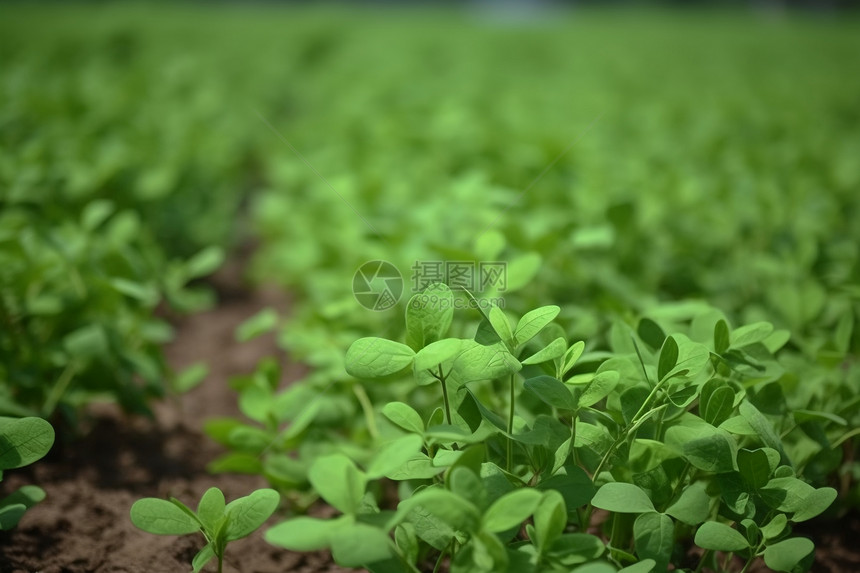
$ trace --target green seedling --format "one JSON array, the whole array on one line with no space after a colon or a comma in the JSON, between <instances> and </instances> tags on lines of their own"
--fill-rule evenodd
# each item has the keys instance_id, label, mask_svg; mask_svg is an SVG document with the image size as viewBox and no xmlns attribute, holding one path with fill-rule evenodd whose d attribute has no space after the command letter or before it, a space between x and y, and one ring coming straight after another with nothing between
<instances>
[{"instance_id":1,"label":"green seedling","mask_svg":"<svg viewBox=\"0 0 860 573\"><path fill-rule=\"evenodd\" d=\"M28 465L44 457L52 447L55 437L53 428L48 422L40 418L30 417L18 419L14 418L0 417L0 482L3 477L3 471ZM0 530L7 530L15 527L28 509L45 498L45 492L37 486L25 485L13 493L0 500Z\"/></svg>"},{"instance_id":2,"label":"green seedling","mask_svg":"<svg viewBox=\"0 0 860 573\"><path fill-rule=\"evenodd\" d=\"M205 536L206 544L194 557L191 564L193 573L201 571L213 558L217 559L217 571L221 573L227 544L231 541L243 538L255 531L272 515L279 505L280 497L276 490L262 489L226 504L224 494L217 488L213 487L206 491L200 500L196 513L177 499L144 498L135 502L130 511L131 519L135 526L147 532L159 535L182 535L200 532Z\"/></svg>"}]
</instances>

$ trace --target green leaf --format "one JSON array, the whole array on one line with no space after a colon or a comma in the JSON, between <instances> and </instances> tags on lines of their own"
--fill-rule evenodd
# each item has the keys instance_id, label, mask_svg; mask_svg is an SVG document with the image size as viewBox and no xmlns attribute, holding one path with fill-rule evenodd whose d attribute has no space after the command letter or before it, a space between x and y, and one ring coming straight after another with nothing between
<instances>
[{"instance_id":1,"label":"green leaf","mask_svg":"<svg viewBox=\"0 0 860 573\"><path fill-rule=\"evenodd\" d=\"M216 487L212 487L205 492L198 505L197 514L198 518L206 529L212 532L216 531L219 523L225 512L226 504L224 496L220 489Z\"/></svg>"},{"instance_id":2,"label":"green leaf","mask_svg":"<svg viewBox=\"0 0 860 573\"><path fill-rule=\"evenodd\" d=\"M207 543L194 557L192 560L192 573L199 573L216 555L211 543Z\"/></svg>"},{"instance_id":3,"label":"green leaf","mask_svg":"<svg viewBox=\"0 0 860 573\"><path fill-rule=\"evenodd\" d=\"M697 531L695 537L695 542L700 548L718 551L740 551L748 548L749 544L746 538L738 531L725 524L713 521L709 521L702 524Z\"/></svg>"},{"instance_id":4,"label":"green leaf","mask_svg":"<svg viewBox=\"0 0 860 573\"><path fill-rule=\"evenodd\" d=\"M410 406L401 402L389 402L382 408L382 414L397 426L409 432L422 435L424 431L424 424L419 414Z\"/></svg>"},{"instance_id":5,"label":"green leaf","mask_svg":"<svg viewBox=\"0 0 860 573\"><path fill-rule=\"evenodd\" d=\"M620 376L618 372L610 370L597 373L579 397L578 404L579 407L588 407L592 406L610 394L618 384L620 380Z\"/></svg>"},{"instance_id":6,"label":"green leaf","mask_svg":"<svg viewBox=\"0 0 860 573\"><path fill-rule=\"evenodd\" d=\"M562 371L562 375L563 375L570 371L581 356L585 348L585 343L582 341L577 342L568 349L564 356Z\"/></svg>"},{"instance_id":7,"label":"green leaf","mask_svg":"<svg viewBox=\"0 0 860 573\"><path fill-rule=\"evenodd\" d=\"M414 368L416 372L427 370L434 368L440 364L449 360L459 353L463 347L463 340L452 338L447 338L429 344L417 352L414 361Z\"/></svg>"},{"instance_id":8,"label":"green leaf","mask_svg":"<svg viewBox=\"0 0 860 573\"><path fill-rule=\"evenodd\" d=\"M406 342L413 350L417 351L429 344L441 339L447 334L453 318L454 302L454 296L450 288L443 283L434 283L429 286L421 293L414 295L409 301L406 311Z\"/></svg>"},{"instance_id":9,"label":"green leaf","mask_svg":"<svg viewBox=\"0 0 860 573\"><path fill-rule=\"evenodd\" d=\"M678 344L672 336L668 336L665 340L661 349L658 364L658 379L662 380L670 373L677 363L679 353Z\"/></svg>"},{"instance_id":10,"label":"green leaf","mask_svg":"<svg viewBox=\"0 0 860 573\"><path fill-rule=\"evenodd\" d=\"M521 362L525 365L532 364L537 364L555 359L563 355L566 349L566 343L563 337L558 337L548 344L548 345Z\"/></svg>"},{"instance_id":11,"label":"green leaf","mask_svg":"<svg viewBox=\"0 0 860 573\"><path fill-rule=\"evenodd\" d=\"M761 528L760 531L763 537L767 540L775 539L782 534L788 524L788 520L785 514L779 513L766 525Z\"/></svg>"},{"instance_id":12,"label":"green leaf","mask_svg":"<svg viewBox=\"0 0 860 573\"><path fill-rule=\"evenodd\" d=\"M562 495L556 490L546 490L534 512L535 543L541 553L546 551L564 531L567 524L567 509Z\"/></svg>"},{"instance_id":13,"label":"green leaf","mask_svg":"<svg viewBox=\"0 0 860 573\"><path fill-rule=\"evenodd\" d=\"M130 512L131 520L135 526L150 533L161 535L183 535L200 531L201 523L178 506L170 501L156 498L143 498L134 503Z\"/></svg>"},{"instance_id":14,"label":"green leaf","mask_svg":"<svg viewBox=\"0 0 860 573\"><path fill-rule=\"evenodd\" d=\"M592 505L598 508L617 513L643 513L655 511L653 504L646 493L636 485L620 482L609 482L600 488L591 500Z\"/></svg>"},{"instance_id":15,"label":"green leaf","mask_svg":"<svg viewBox=\"0 0 860 573\"><path fill-rule=\"evenodd\" d=\"M799 538L791 538L769 546L765 550L764 557L765 564L774 571L785 572L792 572L796 566L806 558L811 555L814 550L814 544L810 539Z\"/></svg>"},{"instance_id":16,"label":"green leaf","mask_svg":"<svg viewBox=\"0 0 860 573\"><path fill-rule=\"evenodd\" d=\"M179 372L173 382L173 387L176 392L183 394L198 386L206 377L210 373L206 364L202 362L197 362Z\"/></svg>"},{"instance_id":17,"label":"green leaf","mask_svg":"<svg viewBox=\"0 0 860 573\"><path fill-rule=\"evenodd\" d=\"M650 512L641 514L636 518L633 527L634 542L637 555L641 558L655 560L658 571L668 570L668 566L674 546L674 525L671 518L661 513Z\"/></svg>"},{"instance_id":18,"label":"green leaf","mask_svg":"<svg viewBox=\"0 0 860 573\"><path fill-rule=\"evenodd\" d=\"M346 356L346 372L357 378L366 379L380 378L400 371L413 364L415 353L409 346L389 340L375 337L366 337L355 341L348 350Z\"/></svg>"},{"instance_id":19,"label":"green leaf","mask_svg":"<svg viewBox=\"0 0 860 573\"><path fill-rule=\"evenodd\" d=\"M519 371L522 367L521 363L510 353L502 342L492 346L485 346L473 341L465 341L464 349L454 362L453 367L457 377L461 383L466 383L481 380L488 380L497 379Z\"/></svg>"},{"instance_id":20,"label":"green leaf","mask_svg":"<svg viewBox=\"0 0 860 573\"><path fill-rule=\"evenodd\" d=\"M488 314L488 318L494 330L505 344L506 344L510 347L514 347L514 336L508 319L503 310L494 304L490 309Z\"/></svg>"},{"instance_id":21,"label":"green leaf","mask_svg":"<svg viewBox=\"0 0 860 573\"><path fill-rule=\"evenodd\" d=\"M807 499L814 494L815 490L812 486L801 480L794 477L775 477L768 482L759 492L763 500L769 505L777 510L791 513L800 511Z\"/></svg>"},{"instance_id":22,"label":"green leaf","mask_svg":"<svg viewBox=\"0 0 860 573\"><path fill-rule=\"evenodd\" d=\"M764 486L768 483L771 472L767 454L761 449L752 450L746 449L740 449L737 454L737 461L738 469L745 482L752 488L756 490Z\"/></svg>"},{"instance_id":23,"label":"green leaf","mask_svg":"<svg viewBox=\"0 0 860 573\"><path fill-rule=\"evenodd\" d=\"M724 319L719 319L714 327L714 346L716 354L721 355L727 351L730 345L730 337L728 325Z\"/></svg>"},{"instance_id":24,"label":"green leaf","mask_svg":"<svg viewBox=\"0 0 860 573\"><path fill-rule=\"evenodd\" d=\"M272 308L266 308L242 322L237 328L235 333L235 337L238 342L246 342L273 330L277 327L279 316L277 312Z\"/></svg>"},{"instance_id":25,"label":"green leaf","mask_svg":"<svg viewBox=\"0 0 860 573\"><path fill-rule=\"evenodd\" d=\"M253 492L248 496L237 499L227 505L224 511L228 521L225 540L230 541L245 537L257 529L274 513L280 502L280 494L272 489L261 489Z\"/></svg>"},{"instance_id":26,"label":"green leaf","mask_svg":"<svg viewBox=\"0 0 860 573\"><path fill-rule=\"evenodd\" d=\"M729 472L735 470L736 444L733 438L726 432L714 429L713 433L683 443L683 451L685 456L691 464L698 469L715 473Z\"/></svg>"},{"instance_id":27,"label":"green leaf","mask_svg":"<svg viewBox=\"0 0 860 573\"><path fill-rule=\"evenodd\" d=\"M779 452L782 464L792 465L782 445L782 441L777 434L772 425L763 414L750 403L745 401L740 404L739 411L741 415L750 425L765 445Z\"/></svg>"},{"instance_id":28,"label":"green leaf","mask_svg":"<svg viewBox=\"0 0 860 573\"><path fill-rule=\"evenodd\" d=\"M617 572L619 573L650 573L655 570L656 562L652 559L643 559L637 563L627 566Z\"/></svg>"},{"instance_id":29,"label":"green leaf","mask_svg":"<svg viewBox=\"0 0 860 573\"><path fill-rule=\"evenodd\" d=\"M395 515L388 524L390 528L403 520L414 510L420 508L419 514L425 513L435 516L454 530L475 531L480 521L480 512L476 506L469 501L452 492L439 487L433 487L422 490L412 497L400 502Z\"/></svg>"},{"instance_id":30,"label":"green leaf","mask_svg":"<svg viewBox=\"0 0 860 573\"><path fill-rule=\"evenodd\" d=\"M706 493L706 486L704 482L696 482L686 487L682 492L680 496L666 511L667 514L688 525L697 525L704 522L709 517L711 497Z\"/></svg>"},{"instance_id":31,"label":"green leaf","mask_svg":"<svg viewBox=\"0 0 860 573\"><path fill-rule=\"evenodd\" d=\"M22 467L30 464L45 456L53 445L55 436L53 428L46 420L36 417L28 417L16 419L1 417L0 422L0 471Z\"/></svg>"},{"instance_id":32,"label":"green leaf","mask_svg":"<svg viewBox=\"0 0 860 573\"><path fill-rule=\"evenodd\" d=\"M742 326L734 330L731 334L731 348L740 348L761 342L767 338L773 331L773 325L767 322L758 322L753 324Z\"/></svg>"},{"instance_id":33,"label":"green leaf","mask_svg":"<svg viewBox=\"0 0 860 573\"><path fill-rule=\"evenodd\" d=\"M553 305L538 308L528 312L519 320L513 335L514 341L514 345L520 345L526 343L539 333L546 325L556 318L560 311L560 307Z\"/></svg>"},{"instance_id":34,"label":"green leaf","mask_svg":"<svg viewBox=\"0 0 860 573\"><path fill-rule=\"evenodd\" d=\"M568 386L555 378L544 375L529 379L524 382L524 388L533 393L543 401L551 406L568 411L576 410L577 406L576 402Z\"/></svg>"},{"instance_id":35,"label":"green leaf","mask_svg":"<svg viewBox=\"0 0 860 573\"><path fill-rule=\"evenodd\" d=\"M530 488L521 488L503 496L494 502L483 516L483 525L485 530L494 533L500 533L521 525L524 520L534 513L543 496L538 490Z\"/></svg>"},{"instance_id":36,"label":"green leaf","mask_svg":"<svg viewBox=\"0 0 860 573\"><path fill-rule=\"evenodd\" d=\"M410 434L394 440L380 447L367 468L367 476L371 479L376 479L385 476L398 470L406 464L420 452L424 442L420 436L414 434Z\"/></svg>"},{"instance_id":37,"label":"green leaf","mask_svg":"<svg viewBox=\"0 0 860 573\"><path fill-rule=\"evenodd\" d=\"M734 408L734 401L735 393L729 386L721 386L713 390L709 395L706 403L700 409L703 419L714 426L718 426L729 418Z\"/></svg>"},{"instance_id":38,"label":"green leaf","mask_svg":"<svg viewBox=\"0 0 860 573\"><path fill-rule=\"evenodd\" d=\"M837 497L837 491L829 487L822 487L809 494L799 505L791 520L796 523L806 521L815 517L826 511Z\"/></svg>"},{"instance_id":39,"label":"green leaf","mask_svg":"<svg viewBox=\"0 0 860 573\"><path fill-rule=\"evenodd\" d=\"M326 549L330 547L330 537L343 526L340 520L325 520L307 517L298 517L280 523L268 529L264 535L266 541L274 545L294 551L301 551L305 552Z\"/></svg>"},{"instance_id":40,"label":"green leaf","mask_svg":"<svg viewBox=\"0 0 860 573\"><path fill-rule=\"evenodd\" d=\"M0 507L0 531L4 531L9 530L17 526L27 509L26 505L19 503L14 504L10 504Z\"/></svg>"},{"instance_id":41,"label":"green leaf","mask_svg":"<svg viewBox=\"0 0 860 573\"><path fill-rule=\"evenodd\" d=\"M317 458L310 467L308 474L308 478L311 484L324 500L343 513L354 514L358 511L365 491L366 483L366 477L348 457L338 453Z\"/></svg>"},{"instance_id":42,"label":"green leaf","mask_svg":"<svg viewBox=\"0 0 860 573\"><path fill-rule=\"evenodd\" d=\"M63 338L63 344L65 349L73 358L80 359L92 359L103 355L107 352L108 346L108 341L103 328L97 324L90 324L90 325L82 327L70 333Z\"/></svg>"},{"instance_id":43,"label":"green leaf","mask_svg":"<svg viewBox=\"0 0 860 573\"><path fill-rule=\"evenodd\" d=\"M213 245L202 250L185 262L185 274L188 279L202 277L211 274L223 264L225 257L224 251L219 247Z\"/></svg>"},{"instance_id":44,"label":"green leaf","mask_svg":"<svg viewBox=\"0 0 860 573\"><path fill-rule=\"evenodd\" d=\"M642 341L644 342L654 350L661 348L665 340L666 335L660 326L656 322L647 317L640 320L637 329L637 333Z\"/></svg>"},{"instance_id":45,"label":"green leaf","mask_svg":"<svg viewBox=\"0 0 860 573\"><path fill-rule=\"evenodd\" d=\"M341 528L331 539L332 556L336 563L344 567L351 567L356 568L366 566L375 562L382 561L391 557L391 541L387 533L381 529L362 523L355 523L349 526Z\"/></svg>"}]
</instances>

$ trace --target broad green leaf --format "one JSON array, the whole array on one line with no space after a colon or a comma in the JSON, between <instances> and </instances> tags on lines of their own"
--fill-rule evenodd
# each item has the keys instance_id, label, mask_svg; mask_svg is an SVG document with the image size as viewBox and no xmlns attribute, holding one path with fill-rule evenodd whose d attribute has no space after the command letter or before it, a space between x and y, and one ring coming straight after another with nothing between
<instances>
[{"instance_id":1,"label":"broad green leaf","mask_svg":"<svg viewBox=\"0 0 860 573\"><path fill-rule=\"evenodd\" d=\"M483 526L486 531L497 533L501 533L519 525L535 511L543 496L538 490L530 488L522 488L507 494L494 502L483 516Z\"/></svg>"},{"instance_id":2,"label":"broad green leaf","mask_svg":"<svg viewBox=\"0 0 860 573\"><path fill-rule=\"evenodd\" d=\"M225 257L225 252L219 247L213 245L202 250L189 259L185 263L185 274L188 279L202 277L211 274L223 264Z\"/></svg>"},{"instance_id":3,"label":"broad green leaf","mask_svg":"<svg viewBox=\"0 0 860 573\"><path fill-rule=\"evenodd\" d=\"M219 522L224 515L226 506L225 498L221 490L216 487L212 487L205 492L198 505L197 516L207 530L212 531L216 530Z\"/></svg>"},{"instance_id":4,"label":"broad green leaf","mask_svg":"<svg viewBox=\"0 0 860 573\"><path fill-rule=\"evenodd\" d=\"M841 426L845 426L849 423L844 418L829 412L814 411L802 409L798 409L791 411L796 422L800 424L811 421L816 421L831 422Z\"/></svg>"},{"instance_id":5,"label":"broad green leaf","mask_svg":"<svg viewBox=\"0 0 860 573\"><path fill-rule=\"evenodd\" d=\"M0 471L21 467L32 463L45 456L53 445L55 434L52 425L45 420L37 417L13 418L1 417L0 422Z\"/></svg>"},{"instance_id":6,"label":"broad green leaf","mask_svg":"<svg viewBox=\"0 0 860 573\"><path fill-rule=\"evenodd\" d=\"M650 573L653 571L659 571L655 568L657 563L652 559L644 559L634 564L625 567L617 572L620 573Z\"/></svg>"},{"instance_id":7,"label":"broad green leaf","mask_svg":"<svg viewBox=\"0 0 860 573\"><path fill-rule=\"evenodd\" d=\"M161 535L183 535L200 531L201 523L178 506L167 500L155 498L143 498L134 503L130 512L131 520L135 526L150 533Z\"/></svg>"},{"instance_id":8,"label":"broad green leaf","mask_svg":"<svg viewBox=\"0 0 860 573\"><path fill-rule=\"evenodd\" d=\"M434 369L440 364L449 360L457 355L463 347L462 340L453 338L446 338L429 344L417 352L414 361L414 366L416 373L425 370Z\"/></svg>"},{"instance_id":9,"label":"broad green leaf","mask_svg":"<svg viewBox=\"0 0 860 573\"><path fill-rule=\"evenodd\" d=\"M371 479L377 479L394 472L401 468L405 465L420 452L423 444L423 440L420 436L412 434L401 437L381 446L377 451L367 469L367 476Z\"/></svg>"},{"instance_id":10,"label":"broad green leaf","mask_svg":"<svg viewBox=\"0 0 860 573\"><path fill-rule=\"evenodd\" d=\"M463 350L456 359L453 366L457 379L462 383L466 383L481 380L488 380L497 379L519 371L522 367L521 363L514 357L502 343L491 346L485 346L473 341L465 341Z\"/></svg>"},{"instance_id":11,"label":"broad green leaf","mask_svg":"<svg viewBox=\"0 0 860 573\"><path fill-rule=\"evenodd\" d=\"M567 350L564 356L562 371L563 375L570 371L582 355L585 348L585 343L582 341L578 341Z\"/></svg>"},{"instance_id":12,"label":"broad green leaf","mask_svg":"<svg viewBox=\"0 0 860 573\"><path fill-rule=\"evenodd\" d=\"M277 327L279 317L277 312L271 308L266 308L244 321L237 327L235 335L236 340L240 342L246 342L273 330Z\"/></svg>"},{"instance_id":13,"label":"broad green leaf","mask_svg":"<svg viewBox=\"0 0 860 573\"><path fill-rule=\"evenodd\" d=\"M635 485L621 482L609 482L598 489L591 502L594 507L617 513L643 513L655 511L653 504L645 492Z\"/></svg>"},{"instance_id":14,"label":"broad green leaf","mask_svg":"<svg viewBox=\"0 0 860 573\"><path fill-rule=\"evenodd\" d=\"M270 489L261 489L253 492L249 495L232 501L225 507L224 512L228 520L225 540L230 541L245 537L257 529L274 513L280 502L280 496L277 491Z\"/></svg>"},{"instance_id":15,"label":"broad green leaf","mask_svg":"<svg viewBox=\"0 0 860 573\"><path fill-rule=\"evenodd\" d=\"M767 540L775 539L782 534L788 524L788 520L785 514L779 513L766 525L761 528L760 531L763 537Z\"/></svg>"},{"instance_id":16,"label":"broad green leaf","mask_svg":"<svg viewBox=\"0 0 860 573\"><path fill-rule=\"evenodd\" d=\"M384 530L362 523L354 523L347 527L342 527L331 539L332 556L336 563L344 567L358 567L367 566L373 563L387 559L392 555L391 540Z\"/></svg>"},{"instance_id":17,"label":"broad green leaf","mask_svg":"<svg viewBox=\"0 0 860 573\"><path fill-rule=\"evenodd\" d=\"M410 406L401 402L389 402L382 408L382 414L394 424L407 431L417 434L423 434L424 430L424 424L419 414Z\"/></svg>"},{"instance_id":18,"label":"broad green leaf","mask_svg":"<svg viewBox=\"0 0 860 573\"><path fill-rule=\"evenodd\" d=\"M98 324L90 324L90 325L82 327L70 333L63 338L63 346L73 359L91 359L105 354L108 349L108 341L103 327Z\"/></svg>"},{"instance_id":19,"label":"broad green leaf","mask_svg":"<svg viewBox=\"0 0 860 573\"><path fill-rule=\"evenodd\" d=\"M774 477L762 488L759 493L764 501L769 505L777 510L791 513L799 511L803 508L807 499L815 494L815 490L812 486L797 478L793 477Z\"/></svg>"},{"instance_id":20,"label":"broad green leaf","mask_svg":"<svg viewBox=\"0 0 860 573\"><path fill-rule=\"evenodd\" d=\"M567 509L562 495L557 490L546 490L533 515L535 534L534 541L540 552L544 552L564 531L567 524Z\"/></svg>"},{"instance_id":21,"label":"broad green leaf","mask_svg":"<svg viewBox=\"0 0 860 573\"><path fill-rule=\"evenodd\" d=\"M540 269L542 258L540 254L536 252L530 252L519 256L508 262L506 269L507 278L506 291L513 292L529 284Z\"/></svg>"},{"instance_id":22,"label":"broad green leaf","mask_svg":"<svg viewBox=\"0 0 860 573\"><path fill-rule=\"evenodd\" d=\"M695 537L695 542L700 548L718 551L740 551L750 547L747 539L738 531L725 524L713 521L709 521L702 524L697 531Z\"/></svg>"},{"instance_id":23,"label":"broad green leaf","mask_svg":"<svg viewBox=\"0 0 860 573\"><path fill-rule=\"evenodd\" d=\"M588 407L592 406L610 394L618 384L620 380L620 376L618 372L610 370L597 373L579 397L578 404L579 407Z\"/></svg>"},{"instance_id":24,"label":"broad green leaf","mask_svg":"<svg viewBox=\"0 0 860 573\"><path fill-rule=\"evenodd\" d=\"M799 563L812 554L815 548L814 543L810 540L806 538L797 537L785 540L769 546L765 549L764 556L764 560L767 566L775 571L782 572L792 572Z\"/></svg>"},{"instance_id":25,"label":"broad green leaf","mask_svg":"<svg viewBox=\"0 0 860 573\"><path fill-rule=\"evenodd\" d=\"M658 571L667 570L675 543L674 538L674 525L671 518L661 513L650 512L641 514L636 518L633 527L634 542L637 555L641 558L655 560Z\"/></svg>"},{"instance_id":26,"label":"broad green leaf","mask_svg":"<svg viewBox=\"0 0 860 573\"><path fill-rule=\"evenodd\" d=\"M679 354L678 344L672 336L666 338L660 351L658 366L658 379L663 380L672 370L676 366Z\"/></svg>"},{"instance_id":27,"label":"broad green leaf","mask_svg":"<svg viewBox=\"0 0 860 573\"><path fill-rule=\"evenodd\" d=\"M450 288L443 283L434 283L427 287L424 291L413 296L407 306L405 319L406 323L406 342L413 350L417 351L429 344L441 339L447 334L453 318L454 302L454 296Z\"/></svg>"},{"instance_id":28,"label":"broad green leaf","mask_svg":"<svg viewBox=\"0 0 860 573\"><path fill-rule=\"evenodd\" d=\"M731 348L741 348L765 340L773 331L773 325L767 322L759 322L753 324L742 326L734 330L731 334Z\"/></svg>"},{"instance_id":29,"label":"broad green leaf","mask_svg":"<svg viewBox=\"0 0 860 573\"><path fill-rule=\"evenodd\" d=\"M455 530L474 531L480 521L480 512L476 506L469 501L450 491L437 487L424 489L412 497L400 502L395 515L389 523L389 529L400 522L418 507L429 513L436 516Z\"/></svg>"},{"instance_id":30,"label":"broad green leaf","mask_svg":"<svg viewBox=\"0 0 860 573\"><path fill-rule=\"evenodd\" d=\"M207 543L194 557L192 560L192 573L199 573L216 555L211 543Z\"/></svg>"},{"instance_id":31,"label":"broad green leaf","mask_svg":"<svg viewBox=\"0 0 860 573\"><path fill-rule=\"evenodd\" d=\"M728 325L725 320L721 319L714 325L714 346L716 354L721 355L727 351L730 345L730 337Z\"/></svg>"},{"instance_id":32,"label":"broad green leaf","mask_svg":"<svg viewBox=\"0 0 860 573\"><path fill-rule=\"evenodd\" d=\"M700 407L701 414L703 419L714 426L718 426L730 417L734 407L734 402L735 392L727 386L722 386L713 390L709 395L706 403Z\"/></svg>"},{"instance_id":33,"label":"broad green leaf","mask_svg":"<svg viewBox=\"0 0 860 573\"><path fill-rule=\"evenodd\" d=\"M490 309L488 314L488 318L494 330L505 344L506 343L510 347L514 346L514 336L508 319L503 310L497 306L493 305Z\"/></svg>"},{"instance_id":34,"label":"broad green leaf","mask_svg":"<svg viewBox=\"0 0 860 573\"><path fill-rule=\"evenodd\" d=\"M715 429L713 433L684 443L683 448L684 454L690 463L695 467L702 470L715 473L729 472L735 470L736 444L734 440L728 433Z\"/></svg>"},{"instance_id":35,"label":"broad green leaf","mask_svg":"<svg viewBox=\"0 0 860 573\"><path fill-rule=\"evenodd\" d=\"M400 371L412 364L415 354L410 347L390 340L374 337L366 337L355 341L348 350L346 356L346 369L349 374L357 378L370 379L383 377Z\"/></svg>"},{"instance_id":36,"label":"broad green leaf","mask_svg":"<svg viewBox=\"0 0 860 573\"><path fill-rule=\"evenodd\" d=\"M577 508L590 502L593 497L595 489L592 481L583 469L573 464L568 464L560 471L551 477L541 480L537 485L538 489L544 491L556 490L561 494L569 511L573 511Z\"/></svg>"},{"instance_id":37,"label":"broad green leaf","mask_svg":"<svg viewBox=\"0 0 860 573\"><path fill-rule=\"evenodd\" d=\"M359 470L351 460L344 455L339 453L321 457L315 460L308 473L308 478L311 484L324 500L344 514L354 514L358 511L365 489L367 476Z\"/></svg>"},{"instance_id":38,"label":"broad green leaf","mask_svg":"<svg viewBox=\"0 0 860 573\"><path fill-rule=\"evenodd\" d=\"M684 488L680 496L666 511L667 514L689 525L697 525L703 522L709 517L711 498L706 491L706 486L704 482L696 482Z\"/></svg>"},{"instance_id":39,"label":"broad green leaf","mask_svg":"<svg viewBox=\"0 0 860 573\"><path fill-rule=\"evenodd\" d=\"M521 362L525 365L532 364L537 364L555 359L563 355L566 349L566 343L564 338L560 337L555 339L546 346Z\"/></svg>"},{"instance_id":40,"label":"broad green leaf","mask_svg":"<svg viewBox=\"0 0 860 573\"><path fill-rule=\"evenodd\" d=\"M782 441L777 434L773 426L756 407L747 401L740 403L739 412L756 433L765 445L779 452L781 460L783 464L792 465L782 445Z\"/></svg>"},{"instance_id":41,"label":"broad green leaf","mask_svg":"<svg viewBox=\"0 0 860 573\"><path fill-rule=\"evenodd\" d=\"M771 471L767 455L763 449L750 450L748 449L740 449L737 454L737 461L738 469L745 482L752 488L756 490L766 485L770 479Z\"/></svg>"},{"instance_id":42,"label":"broad green leaf","mask_svg":"<svg viewBox=\"0 0 860 573\"><path fill-rule=\"evenodd\" d=\"M572 573L616 573L617 569L613 566L602 562L593 562L595 563L590 563L577 567L570 572Z\"/></svg>"},{"instance_id":43,"label":"broad green leaf","mask_svg":"<svg viewBox=\"0 0 860 573\"><path fill-rule=\"evenodd\" d=\"M837 491L829 487L822 487L809 494L799 505L791 519L795 523L806 521L823 513L833 502L837 497Z\"/></svg>"},{"instance_id":44,"label":"broad green leaf","mask_svg":"<svg viewBox=\"0 0 860 573\"><path fill-rule=\"evenodd\" d=\"M315 551L329 548L331 535L342 527L340 520L325 520L307 517L298 517L280 523L268 529L264 535L266 541L274 545L294 551Z\"/></svg>"},{"instance_id":45,"label":"broad green leaf","mask_svg":"<svg viewBox=\"0 0 860 573\"><path fill-rule=\"evenodd\" d=\"M543 401L548 404L557 408L568 411L576 410L577 406L576 402L568 386L553 377L544 375L529 379L524 382L525 389L533 393Z\"/></svg>"},{"instance_id":46,"label":"broad green leaf","mask_svg":"<svg viewBox=\"0 0 860 573\"><path fill-rule=\"evenodd\" d=\"M654 350L661 348L666 338L666 335L661 327L656 322L649 318L645 317L640 320L637 329L637 333L642 341L644 342Z\"/></svg>"},{"instance_id":47,"label":"broad green leaf","mask_svg":"<svg viewBox=\"0 0 860 573\"><path fill-rule=\"evenodd\" d=\"M553 305L538 308L528 312L519 320L514 332L514 345L520 345L526 343L536 335L560 313L560 307Z\"/></svg>"}]
</instances>

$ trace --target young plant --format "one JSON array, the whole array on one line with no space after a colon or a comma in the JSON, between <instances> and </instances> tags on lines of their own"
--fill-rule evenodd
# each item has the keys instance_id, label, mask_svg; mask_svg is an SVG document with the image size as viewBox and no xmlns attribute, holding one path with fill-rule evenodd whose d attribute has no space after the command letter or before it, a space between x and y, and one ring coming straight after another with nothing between
<instances>
[{"instance_id":1,"label":"young plant","mask_svg":"<svg viewBox=\"0 0 860 573\"><path fill-rule=\"evenodd\" d=\"M260 527L276 510L280 501L279 493L270 489L261 489L226 504L224 494L217 488L213 487L206 491L200 500L196 513L177 499L144 498L135 502L130 511L131 519L135 526L147 532L159 535L184 535L199 532L205 536L206 544L192 559L192 569L194 573L201 571L213 558L217 559L217 571L221 573L226 547L229 542L245 537Z\"/></svg>"},{"instance_id":2,"label":"young plant","mask_svg":"<svg viewBox=\"0 0 860 573\"><path fill-rule=\"evenodd\" d=\"M0 417L0 482L3 477L3 471L28 465L45 456L53 445L55 432L49 422L37 417L17 418ZM46 493L36 485L25 485L13 493L0 500L0 530L7 530L16 526L27 509L44 499Z\"/></svg>"}]
</instances>

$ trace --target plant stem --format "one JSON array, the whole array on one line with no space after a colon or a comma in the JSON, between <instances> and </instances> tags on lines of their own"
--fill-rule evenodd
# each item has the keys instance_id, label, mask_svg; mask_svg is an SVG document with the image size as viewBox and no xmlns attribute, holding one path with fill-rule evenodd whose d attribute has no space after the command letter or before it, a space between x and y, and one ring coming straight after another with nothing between
<instances>
[{"instance_id":1,"label":"plant stem","mask_svg":"<svg viewBox=\"0 0 860 573\"><path fill-rule=\"evenodd\" d=\"M441 363L439 366L439 371L437 379L440 381L442 389L443 396L443 400L445 411L447 423L452 426L452 419L448 394L447 390L446 379L442 370Z\"/></svg>"},{"instance_id":2,"label":"plant stem","mask_svg":"<svg viewBox=\"0 0 860 573\"><path fill-rule=\"evenodd\" d=\"M354 393L358 399L364 413L370 436L375 440L380 436L375 422L375 418L372 404L365 390L361 384L354 384L353 389Z\"/></svg>"},{"instance_id":3,"label":"plant stem","mask_svg":"<svg viewBox=\"0 0 860 573\"><path fill-rule=\"evenodd\" d=\"M223 557L222 555L218 555L218 562L217 573L222 573L223 569Z\"/></svg>"},{"instance_id":4,"label":"plant stem","mask_svg":"<svg viewBox=\"0 0 860 573\"><path fill-rule=\"evenodd\" d=\"M515 382L514 374L511 374L510 381L510 395L508 423L508 432L509 436L507 444L507 463L506 468L508 472L512 472L513 444L513 439L511 436L513 435L514 415L515 387L514 380Z\"/></svg>"},{"instance_id":5,"label":"plant stem","mask_svg":"<svg viewBox=\"0 0 860 573\"><path fill-rule=\"evenodd\" d=\"M701 558L694 572L695 573L699 573L701 572L706 560L709 556L711 552L711 550L705 550L703 553Z\"/></svg>"},{"instance_id":6,"label":"plant stem","mask_svg":"<svg viewBox=\"0 0 860 573\"><path fill-rule=\"evenodd\" d=\"M50 417L59 401L62 397L68 387L74 376L77 366L76 362L73 360L68 363L55 384L51 389L43 407L42 412L45 417Z\"/></svg>"}]
</instances>

